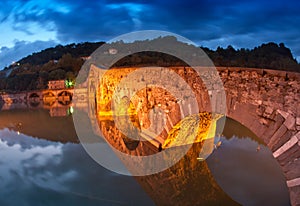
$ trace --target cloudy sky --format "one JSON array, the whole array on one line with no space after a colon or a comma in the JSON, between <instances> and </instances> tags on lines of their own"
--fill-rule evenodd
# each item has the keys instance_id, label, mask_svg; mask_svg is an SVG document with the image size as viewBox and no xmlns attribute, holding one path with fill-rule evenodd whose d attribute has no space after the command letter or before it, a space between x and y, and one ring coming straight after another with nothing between
<instances>
[{"instance_id":1,"label":"cloudy sky","mask_svg":"<svg viewBox=\"0 0 300 206\"><path fill-rule=\"evenodd\" d=\"M214 49L218 46L226 47L230 44L236 48L252 48L261 44L270 42L283 43L292 50L294 56L300 62L300 1L296 0L247 0L185 0L181 1L175 0L97 0L38 0L0 0L0 69L21 58L36 51L60 44L74 43L89 41L105 41L122 34L133 31L153 29L173 32L183 36L201 45Z\"/></svg>"}]
</instances>

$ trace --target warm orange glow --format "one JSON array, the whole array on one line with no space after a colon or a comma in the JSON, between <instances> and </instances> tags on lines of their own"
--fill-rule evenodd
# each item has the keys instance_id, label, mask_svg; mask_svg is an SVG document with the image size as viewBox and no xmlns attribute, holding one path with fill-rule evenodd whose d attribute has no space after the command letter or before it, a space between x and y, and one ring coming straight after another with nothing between
<instances>
[{"instance_id":1,"label":"warm orange glow","mask_svg":"<svg viewBox=\"0 0 300 206\"><path fill-rule=\"evenodd\" d=\"M126 76L138 68L125 68L119 69L113 68L105 72L100 81L97 91L97 115L99 121L111 120L112 121L117 118L124 122L124 125L130 123L125 121L131 121L138 131L146 130L152 124L160 124L149 119L149 111L154 108L159 108L168 116L169 120L172 116L174 125L169 129L165 129L166 133L161 133L157 138L160 140L152 141L154 145L161 143L162 149L184 145L191 144L215 137L216 123L217 119L212 117L212 113L205 112L185 117L184 119L180 120L180 109L174 97L169 92L151 85L138 91L132 91L133 85L128 85L128 88L117 88L123 78L126 78ZM113 108L112 99L116 89L122 90L122 99L118 100L119 104L118 109ZM142 79L136 81L143 81L143 77L139 77ZM130 84L134 84L137 82L130 82Z\"/></svg>"}]
</instances>

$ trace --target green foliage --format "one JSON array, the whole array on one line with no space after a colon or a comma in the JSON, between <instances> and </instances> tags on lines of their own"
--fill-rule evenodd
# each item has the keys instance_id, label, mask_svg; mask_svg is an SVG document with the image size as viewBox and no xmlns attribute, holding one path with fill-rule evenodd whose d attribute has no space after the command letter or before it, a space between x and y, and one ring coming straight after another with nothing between
<instances>
[{"instance_id":1,"label":"green foliage","mask_svg":"<svg viewBox=\"0 0 300 206\"><path fill-rule=\"evenodd\" d=\"M34 53L24 58L19 61L18 62L18 63L23 64L28 63L32 65L42 65L52 60L58 60L62 58L62 56L69 53L72 57L77 58L84 56L88 56L104 43L104 42L91 43L85 42L87 43L74 44L70 44L65 46L59 45L53 48L49 48L41 51L42 52Z\"/></svg>"},{"instance_id":2,"label":"green foliage","mask_svg":"<svg viewBox=\"0 0 300 206\"><path fill-rule=\"evenodd\" d=\"M103 42L93 43L72 44L64 46L59 45L28 56L20 60L17 65L13 65L0 72L0 91L19 91L41 89L46 89L48 80L56 80L63 79L74 82L79 71L85 61L81 57L90 56L93 51L103 44ZM234 49L231 45L224 49L219 47L214 51L207 48L202 48L211 59L216 66L264 68L300 72L300 64L294 59L290 50L282 42L278 45L274 43L267 43L253 49ZM118 61L113 66L117 67L140 66L188 66L185 62L173 56L157 52L152 52L150 47L148 51L129 55ZM131 43L126 43L126 48L130 50L136 47L144 48L145 45L149 46L166 44L170 50L179 44L183 51L197 51L196 47L185 43L179 42L173 37L161 37L153 40L139 41ZM121 41L109 45L113 48L118 45L125 43ZM76 82L80 83L86 79Z\"/></svg>"},{"instance_id":3,"label":"green foliage","mask_svg":"<svg viewBox=\"0 0 300 206\"><path fill-rule=\"evenodd\" d=\"M230 44L226 49L219 47L214 51L207 48L202 48L205 53L210 57L215 66L236 67L240 67L259 68L280 70L300 72L300 64L294 59L290 50L282 43L278 45L274 43L267 43L269 44L264 44L251 50L247 49L243 49L235 50ZM127 56L115 63L114 66L120 67L137 66L186 66L186 63L180 60L175 57L170 55L157 52L148 52L135 53ZM183 50L187 49L191 50L194 49L192 45L188 45L183 43L179 43L171 38L166 37L164 38L160 38L153 40L153 44L160 44L164 43L171 47L176 44L181 44L180 46ZM131 46L141 46L143 42L138 42L134 44L128 44L128 49L129 51Z\"/></svg>"},{"instance_id":4,"label":"green foliage","mask_svg":"<svg viewBox=\"0 0 300 206\"><path fill-rule=\"evenodd\" d=\"M84 61L80 58L74 58L69 54L64 54L62 58L57 61L52 60L42 65L32 65L28 63L13 68L8 77L4 73L0 77L0 90L11 91L21 91L41 89L46 89L48 81L51 80L69 79L73 81L75 80L76 76L82 65Z\"/></svg>"},{"instance_id":5,"label":"green foliage","mask_svg":"<svg viewBox=\"0 0 300 206\"><path fill-rule=\"evenodd\" d=\"M54 70L49 73L49 80L55 80L64 79L65 77L66 72L62 69L61 68L59 69Z\"/></svg>"},{"instance_id":6,"label":"green foliage","mask_svg":"<svg viewBox=\"0 0 300 206\"><path fill-rule=\"evenodd\" d=\"M300 72L300 66L297 61L293 57L291 52L282 42L278 45L274 43L267 43L269 44L264 44L251 50L245 49L235 50L233 47L229 46L225 49L219 47L216 51L213 51L208 49L204 49L208 55L212 60L216 66L235 66L239 67L262 68L280 70Z\"/></svg>"}]
</instances>

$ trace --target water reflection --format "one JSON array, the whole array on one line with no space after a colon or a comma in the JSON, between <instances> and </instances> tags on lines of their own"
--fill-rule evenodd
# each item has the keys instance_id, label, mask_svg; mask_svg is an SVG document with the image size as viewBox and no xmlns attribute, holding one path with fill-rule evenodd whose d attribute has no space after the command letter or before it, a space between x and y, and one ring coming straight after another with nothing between
<instances>
[{"instance_id":1,"label":"water reflection","mask_svg":"<svg viewBox=\"0 0 300 206\"><path fill-rule=\"evenodd\" d=\"M231 119L226 120L224 135L226 136L221 138L222 144L206 161L214 178L222 189L232 198L243 205L290 205L289 200L289 195L288 190L283 173L277 161L273 157L272 153L261 139L260 139L249 130L241 125L241 124Z\"/></svg>"},{"instance_id":2,"label":"water reflection","mask_svg":"<svg viewBox=\"0 0 300 206\"><path fill-rule=\"evenodd\" d=\"M78 205L209 205L289 205L288 191L281 171L278 164L273 157L271 153L259 139L243 126L232 120L227 120L224 133L226 137L221 137L221 146L205 161L201 162L197 160L201 146L201 142L194 144L185 157L169 169L157 174L135 178L116 174L105 169L93 161L86 153L78 142L71 117L51 117L48 110L18 110L0 111L0 153L1 157L0 164L0 176L1 182L0 205L63 205L67 204ZM110 127L109 131L115 131L112 122L106 120L104 123ZM127 142L133 152L138 146L133 143Z\"/></svg>"},{"instance_id":3,"label":"water reflection","mask_svg":"<svg viewBox=\"0 0 300 206\"><path fill-rule=\"evenodd\" d=\"M83 149L79 144L67 143L64 144L56 142L33 138L7 129L0 130L0 155L2 156L1 163L0 176L1 182L0 205L64 205L68 204L77 205L130 205L134 204L143 205L153 205L152 200L149 198L132 177L118 175L107 170L98 165L92 160L87 155Z\"/></svg>"},{"instance_id":4,"label":"water reflection","mask_svg":"<svg viewBox=\"0 0 300 206\"><path fill-rule=\"evenodd\" d=\"M158 205L259 205L289 205L289 196L285 180L279 165L272 155L271 151L249 130L231 119L227 119L224 134L228 136L220 138L221 143L209 157L206 161L198 161L199 154L203 146L203 142L195 143L184 157L177 163L168 169L156 174L136 178L154 202ZM101 121L102 129L105 139L117 149L134 155L141 154L139 155L149 154L151 149L147 144L129 151L122 145L122 136L112 121ZM135 168L126 162L123 163L130 169Z\"/></svg>"},{"instance_id":5,"label":"water reflection","mask_svg":"<svg viewBox=\"0 0 300 206\"><path fill-rule=\"evenodd\" d=\"M232 139L221 138L222 146L218 149L207 159L207 163L214 178L218 183L219 186L232 198L243 205L289 205L289 195L283 174L279 167L270 150L265 145L259 145L258 143L248 138L241 139L236 137L230 138ZM260 149L257 151L258 144Z\"/></svg>"},{"instance_id":6,"label":"water reflection","mask_svg":"<svg viewBox=\"0 0 300 206\"><path fill-rule=\"evenodd\" d=\"M35 137L50 140L64 142L74 142L79 143L74 127L71 116L67 116L51 117L51 111L43 109L15 109L13 110L5 110L0 112L0 129L8 128L15 131Z\"/></svg>"}]
</instances>

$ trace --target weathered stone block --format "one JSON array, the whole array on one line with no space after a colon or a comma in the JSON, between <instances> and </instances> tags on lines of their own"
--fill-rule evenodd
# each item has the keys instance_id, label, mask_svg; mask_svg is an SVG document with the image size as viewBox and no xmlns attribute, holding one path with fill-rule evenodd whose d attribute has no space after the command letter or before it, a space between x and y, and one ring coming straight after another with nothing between
<instances>
[{"instance_id":1,"label":"weathered stone block","mask_svg":"<svg viewBox=\"0 0 300 206\"><path fill-rule=\"evenodd\" d=\"M296 125L300 125L300 117L297 117L296 120Z\"/></svg>"},{"instance_id":2,"label":"weathered stone block","mask_svg":"<svg viewBox=\"0 0 300 206\"><path fill-rule=\"evenodd\" d=\"M295 135L298 139L299 142L300 140L300 132L299 132Z\"/></svg>"},{"instance_id":3,"label":"weathered stone block","mask_svg":"<svg viewBox=\"0 0 300 206\"><path fill-rule=\"evenodd\" d=\"M277 110L277 111L280 115L286 119L288 117L289 113L282 110Z\"/></svg>"},{"instance_id":4,"label":"weathered stone block","mask_svg":"<svg viewBox=\"0 0 300 206\"><path fill-rule=\"evenodd\" d=\"M267 107L265 111L266 114L272 114L273 110L271 107Z\"/></svg>"},{"instance_id":5,"label":"weathered stone block","mask_svg":"<svg viewBox=\"0 0 300 206\"><path fill-rule=\"evenodd\" d=\"M268 125L268 121L266 119L262 118L261 119L260 117L259 122L264 125Z\"/></svg>"},{"instance_id":6,"label":"weathered stone block","mask_svg":"<svg viewBox=\"0 0 300 206\"><path fill-rule=\"evenodd\" d=\"M275 152L277 149L278 149L291 139L291 137L292 137L294 136L292 131L288 131L282 136L281 136L279 141L275 144L273 148ZM297 137L293 137L296 138L297 140Z\"/></svg>"},{"instance_id":7,"label":"weathered stone block","mask_svg":"<svg viewBox=\"0 0 300 206\"><path fill-rule=\"evenodd\" d=\"M295 129L294 125L295 127L295 118L290 114L289 114L286 119L284 123L283 123L289 130L294 129Z\"/></svg>"},{"instance_id":8,"label":"weathered stone block","mask_svg":"<svg viewBox=\"0 0 300 206\"><path fill-rule=\"evenodd\" d=\"M257 114L260 116L264 115L263 114L263 112L264 108L260 106L256 109Z\"/></svg>"},{"instance_id":9,"label":"weathered stone block","mask_svg":"<svg viewBox=\"0 0 300 206\"><path fill-rule=\"evenodd\" d=\"M284 144L280 147L275 149L276 150L273 154L274 157L276 158L291 148L298 143L298 140L296 136L294 136L289 139L291 140L289 140Z\"/></svg>"},{"instance_id":10,"label":"weathered stone block","mask_svg":"<svg viewBox=\"0 0 300 206\"><path fill-rule=\"evenodd\" d=\"M300 159L298 159L294 161L289 164L287 164L282 168L285 175L287 179L291 180L292 179L298 178L300 174L300 171L296 168L300 168Z\"/></svg>"},{"instance_id":11,"label":"weathered stone block","mask_svg":"<svg viewBox=\"0 0 300 206\"><path fill-rule=\"evenodd\" d=\"M290 187L289 189L290 193L291 205L295 206L298 205L296 206L300 205L300 186L295 186L297 187Z\"/></svg>"},{"instance_id":12,"label":"weathered stone block","mask_svg":"<svg viewBox=\"0 0 300 206\"><path fill-rule=\"evenodd\" d=\"M278 142L279 142L279 140L287 131L287 129L285 125L281 125L281 126L272 136L268 144L268 146L272 149L274 145Z\"/></svg>"}]
</instances>

